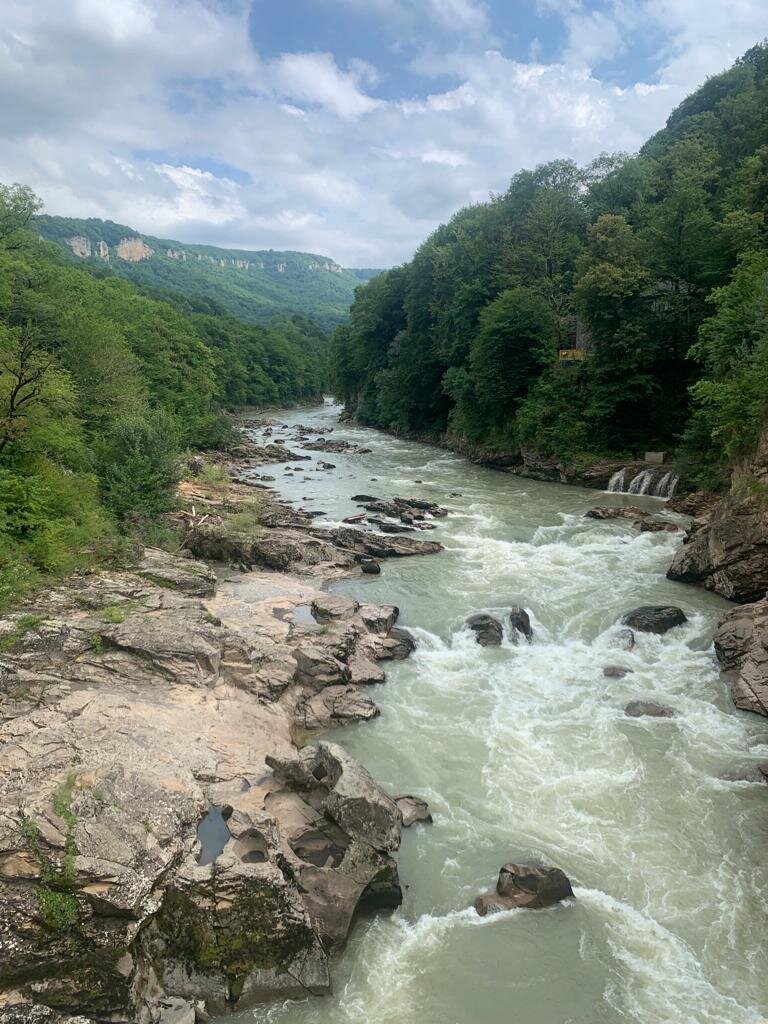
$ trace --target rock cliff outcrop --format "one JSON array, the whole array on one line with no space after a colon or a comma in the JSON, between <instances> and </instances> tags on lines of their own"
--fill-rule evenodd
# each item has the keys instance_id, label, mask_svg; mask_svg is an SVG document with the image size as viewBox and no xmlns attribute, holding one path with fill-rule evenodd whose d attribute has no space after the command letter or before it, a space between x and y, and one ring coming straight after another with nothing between
<instances>
[{"instance_id":1,"label":"rock cliff outcrop","mask_svg":"<svg viewBox=\"0 0 768 1024\"><path fill-rule=\"evenodd\" d=\"M75 576L0 622L0 995L8 1020L60 1021L73 1012L98 1021L177 1024L265 999L328 991L330 955L341 945L359 908L396 906L401 896L393 853L399 845L402 811L361 766L335 744L319 741L298 751L296 742L334 724L369 718L378 712L364 686L384 679L378 661L408 656L413 642L395 623L398 611L324 593L312 579L355 564L354 553L304 535L296 541L265 530L286 557L260 555L252 564L291 565L296 575L264 570L232 575L221 585L205 563L149 549L131 569ZM201 824L215 810L225 834L214 849ZM330 565L317 559L334 552Z\"/></svg>"},{"instance_id":2,"label":"rock cliff outcrop","mask_svg":"<svg viewBox=\"0 0 768 1024\"><path fill-rule=\"evenodd\" d=\"M714 638L716 654L729 685L734 702L741 709L768 716L768 598L755 603L739 606L728 613L717 626Z\"/></svg>"},{"instance_id":3,"label":"rock cliff outcrop","mask_svg":"<svg viewBox=\"0 0 768 1024\"><path fill-rule=\"evenodd\" d=\"M694 520L683 545L678 551L668 572L669 578L683 582L700 584L730 600L740 603L749 603L761 600L768 589L768 433L762 437L755 455L737 467L733 475L730 493L707 512Z\"/></svg>"}]
</instances>

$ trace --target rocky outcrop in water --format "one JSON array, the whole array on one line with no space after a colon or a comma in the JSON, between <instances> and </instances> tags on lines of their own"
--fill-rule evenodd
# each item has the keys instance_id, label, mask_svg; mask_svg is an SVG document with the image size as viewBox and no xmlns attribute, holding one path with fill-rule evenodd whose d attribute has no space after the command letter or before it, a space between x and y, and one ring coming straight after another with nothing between
<instances>
[{"instance_id":1,"label":"rocky outcrop in water","mask_svg":"<svg viewBox=\"0 0 768 1024\"><path fill-rule=\"evenodd\" d=\"M683 611L675 606L641 606L625 614L621 620L622 624L640 632L650 632L662 634L677 626L682 625L688 621Z\"/></svg>"},{"instance_id":2,"label":"rocky outcrop in water","mask_svg":"<svg viewBox=\"0 0 768 1024\"><path fill-rule=\"evenodd\" d=\"M753 603L765 597L768 586L768 503L765 496L768 485L768 432L762 438L754 456L737 467L733 474L730 493L707 512L707 501L703 505L703 514L694 521L682 547L677 552L667 575L672 579L700 585L738 603Z\"/></svg>"},{"instance_id":3,"label":"rocky outcrop in water","mask_svg":"<svg viewBox=\"0 0 768 1024\"><path fill-rule=\"evenodd\" d=\"M591 509L584 513L584 517L600 520L608 520L620 518L634 519L648 515L647 511L643 510L636 506L599 506Z\"/></svg>"},{"instance_id":4,"label":"rocky outcrop in water","mask_svg":"<svg viewBox=\"0 0 768 1024\"><path fill-rule=\"evenodd\" d=\"M403 813L362 767L335 745L321 742L297 752L297 736L376 711L363 684L384 681L378 660L408 656L413 641L394 625L398 611L324 594L306 573L321 572L316 549L303 537L311 556L286 561L305 567L303 577L258 570L218 585L208 565L151 549L130 569L74 577L0 621L0 991L65 1015L73 1011L99 1020L193 1024L196 1009L217 1014L265 998L300 996L329 989L329 958L344 939L357 907L393 906L401 899L394 859ZM197 827L211 806L222 808L229 834L208 863L200 858ZM25 1006L23 1020L59 1023L59 1018Z\"/></svg>"},{"instance_id":5,"label":"rocky outcrop in water","mask_svg":"<svg viewBox=\"0 0 768 1024\"><path fill-rule=\"evenodd\" d=\"M509 863L501 867L495 891L483 894L476 899L474 905L476 911L481 916L514 909L543 909L574 897L570 881L563 871L557 868L541 865L521 865Z\"/></svg>"},{"instance_id":6,"label":"rocky outcrop in water","mask_svg":"<svg viewBox=\"0 0 768 1024\"><path fill-rule=\"evenodd\" d=\"M496 646L500 645L503 637L503 628L501 622L497 619L487 614L476 614L469 617L466 621L467 627L474 633L478 644L482 646Z\"/></svg>"},{"instance_id":7,"label":"rocky outcrop in water","mask_svg":"<svg viewBox=\"0 0 768 1024\"><path fill-rule=\"evenodd\" d=\"M533 638L533 631L529 614L525 609L520 606L515 606L510 610L509 617L510 631L512 642L517 643L521 636L530 643Z\"/></svg>"},{"instance_id":8,"label":"rocky outcrop in water","mask_svg":"<svg viewBox=\"0 0 768 1024\"><path fill-rule=\"evenodd\" d=\"M729 684L732 697L738 708L768 716L768 598L762 601L734 608L719 623L714 636L715 650L722 669Z\"/></svg>"},{"instance_id":9,"label":"rocky outcrop in water","mask_svg":"<svg viewBox=\"0 0 768 1024\"><path fill-rule=\"evenodd\" d=\"M395 801L400 811L402 818L402 824L404 828L408 828L417 823L432 823L433 819L426 801L411 795L403 795L395 797Z\"/></svg>"}]
</instances>

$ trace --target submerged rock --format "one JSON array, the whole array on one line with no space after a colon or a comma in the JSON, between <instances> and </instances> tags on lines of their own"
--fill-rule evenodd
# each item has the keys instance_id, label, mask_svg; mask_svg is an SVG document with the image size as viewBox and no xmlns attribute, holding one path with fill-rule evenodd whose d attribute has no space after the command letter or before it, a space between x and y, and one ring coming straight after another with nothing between
<instances>
[{"instance_id":1,"label":"submerged rock","mask_svg":"<svg viewBox=\"0 0 768 1024\"><path fill-rule=\"evenodd\" d=\"M651 717L670 718L675 716L675 711L669 707L648 701L636 700L628 703L625 708L625 714L630 717Z\"/></svg>"},{"instance_id":2,"label":"submerged rock","mask_svg":"<svg viewBox=\"0 0 768 1024\"><path fill-rule=\"evenodd\" d=\"M466 619L466 624L475 634L477 642L482 646L496 646L500 645L503 637L503 628L501 622L492 616L485 614L476 614Z\"/></svg>"},{"instance_id":3,"label":"submerged rock","mask_svg":"<svg viewBox=\"0 0 768 1024\"><path fill-rule=\"evenodd\" d=\"M574 896L570 881L562 870L538 864L530 865L519 865L510 862L501 868L495 891L482 894L475 900L474 907L480 916L513 909L543 909Z\"/></svg>"},{"instance_id":4,"label":"submerged rock","mask_svg":"<svg viewBox=\"0 0 768 1024\"><path fill-rule=\"evenodd\" d=\"M648 520L644 521L637 521L632 525L640 532L660 532L677 533L681 531L681 527L673 523L656 520Z\"/></svg>"},{"instance_id":5,"label":"submerged rock","mask_svg":"<svg viewBox=\"0 0 768 1024\"><path fill-rule=\"evenodd\" d=\"M633 630L628 628L621 628L614 633L611 639L611 646L623 650L632 650L636 644L636 639Z\"/></svg>"},{"instance_id":6,"label":"submerged rock","mask_svg":"<svg viewBox=\"0 0 768 1024\"><path fill-rule=\"evenodd\" d=\"M607 678L623 679L626 675L633 673L632 669L621 666L610 665L603 668L603 675Z\"/></svg>"},{"instance_id":7,"label":"submerged rock","mask_svg":"<svg viewBox=\"0 0 768 1024\"><path fill-rule=\"evenodd\" d=\"M642 632L650 632L662 634L677 626L685 624L688 620L683 611L675 606L641 606L625 614L621 620L622 624Z\"/></svg>"}]
</instances>

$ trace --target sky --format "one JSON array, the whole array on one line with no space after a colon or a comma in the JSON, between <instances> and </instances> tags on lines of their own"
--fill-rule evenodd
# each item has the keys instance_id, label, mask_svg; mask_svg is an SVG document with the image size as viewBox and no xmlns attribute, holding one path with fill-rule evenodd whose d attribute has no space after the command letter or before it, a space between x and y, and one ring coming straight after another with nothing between
<instances>
[{"instance_id":1,"label":"sky","mask_svg":"<svg viewBox=\"0 0 768 1024\"><path fill-rule=\"evenodd\" d=\"M164 0L3 0L0 27L0 181L28 183L42 197L48 213L108 218L160 237L251 249L291 249L323 254L349 267L387 267L404 261L433 229L462 207L504 190L517 170L563 156L585 163L601 152L636 151L687 94L768 34L768 0Z\"/></svg>"}]
</instances>

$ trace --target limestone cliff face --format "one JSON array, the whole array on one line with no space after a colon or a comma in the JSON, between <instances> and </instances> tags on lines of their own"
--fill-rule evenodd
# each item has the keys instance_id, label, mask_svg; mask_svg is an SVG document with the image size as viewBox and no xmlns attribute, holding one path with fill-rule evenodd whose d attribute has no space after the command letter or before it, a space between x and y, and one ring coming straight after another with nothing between
<instances>
[{"instance_id":1,"label":"limestone cliff face","mask_svg":"<svg viewBox=\"0 0 768 1024\"><path fill-rule=\"evenodd\" d=\"M89 258L92 254L92 250L90 240L86 237L81 235L76 235L66 240L74 255L80 258Z\"/></svg>"},{"instance_id":2,"label":"limestone cliff face","mask_svg":"<svg viewBox=\"0 0 768 1024\"><path fill-rule=\"evenodd\" d=\"M735 468L730 493L716 504L708 516L695 520L684 545L677 553L668 573L669 578L700 585L738 603L756 602L764 598L768 589L768 431L762 437L755 453Z\"/></svg>"},{"instance_id":3,"label":"limestone cliff face","mask_svg":"<svg viewBox=\"0 0 768 1024\"><path fill-rule=\"evenodd\" d=\"M125 238L116 246L116 253L118 257L128 262L139 262L143 260L148 259L154 254L154 250L150 247L138 237L132 238Z\"/></svg>"}]
</instances>

